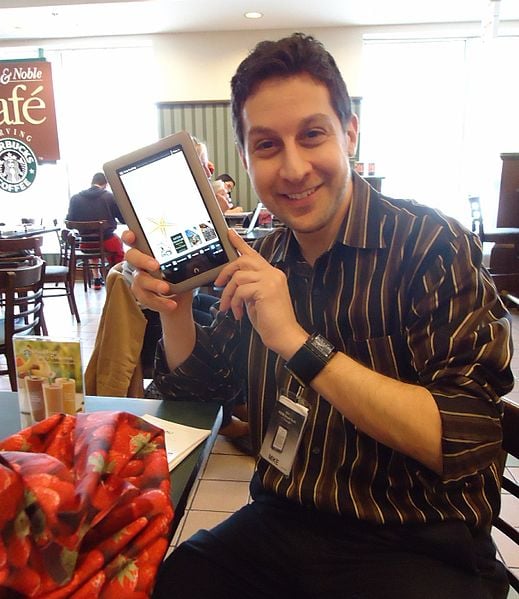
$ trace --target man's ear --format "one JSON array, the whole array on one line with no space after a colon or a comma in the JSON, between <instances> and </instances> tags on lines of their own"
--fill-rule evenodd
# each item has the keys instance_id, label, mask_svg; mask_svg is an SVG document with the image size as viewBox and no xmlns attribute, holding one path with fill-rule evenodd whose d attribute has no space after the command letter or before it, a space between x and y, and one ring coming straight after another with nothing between
<instances>
[{"instance_id":1,"label":"man's ear","mask_svg":"<svg viewBox=\"0 0 519 599\"><path fill-rule=\"evenodd\" d=\"M353 113L347 126L345 133L346 137L347 147L349 157L355 156L357 146L358 136L358 119L357 115Z\"/></svg>"}]
</instances>

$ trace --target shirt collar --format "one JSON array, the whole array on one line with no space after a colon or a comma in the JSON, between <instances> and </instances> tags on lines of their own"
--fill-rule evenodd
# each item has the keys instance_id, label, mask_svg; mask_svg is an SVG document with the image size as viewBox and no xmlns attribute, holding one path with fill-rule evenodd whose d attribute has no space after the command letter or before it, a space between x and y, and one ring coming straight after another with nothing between
<instances>
[{"instance_id":1,"label":"shirt collar","mask_svg":"<svg viewBox=\"0 0 519 599\"><path fill-rule=\"evenodd\" d=\"M362 178L356 172L352 171L353 192L350 207L339 229L335 243L358 248L373 249L387 247L383 235L383 227L386 218L380 214L379 203L380 194L375 190ZM285 262L288 256L300 256L297 241L288 227L280 237L272 256L272 264Z\"/></svg>"},{"instance_id":2,"label":"shirt collar","mask_svg":"<svg viewBox=\"0 0 519 599\"><path fill-rule=\"evenodd\" d=\"M366 181L353 171L352 173L353 193L350 207L340 228L337 238L338 242L352 247L369 249L384 248L386 244L383 236L383 227L385 219L380 212L380 194L369 185Z\"/></svg>"}]
</instances>

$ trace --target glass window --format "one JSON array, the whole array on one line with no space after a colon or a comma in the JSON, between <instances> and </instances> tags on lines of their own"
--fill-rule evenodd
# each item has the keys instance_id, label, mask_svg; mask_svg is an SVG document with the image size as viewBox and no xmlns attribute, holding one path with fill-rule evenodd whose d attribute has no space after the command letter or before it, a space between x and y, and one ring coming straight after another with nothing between
<instances>
[{"instance_id":1,"label":"glass window","mask_svg":"<svg viewBox=\"0 0 519 599\"><path fill-rule=\"evenodd\" d=\"M519 126L516 109L519 104L519 82L512 74L513 56L519 55L519 38L495 38L482 43L481 39L365 41L363 55L363 90L360 161L375 161L378 175L384 176L382 192L395 197L410 198L435 207L465 223L470 224L469 195L480 195L485 221L489 226L495 225L501 173L500 152L518 152Z\"/></svg>"}]
</instances>

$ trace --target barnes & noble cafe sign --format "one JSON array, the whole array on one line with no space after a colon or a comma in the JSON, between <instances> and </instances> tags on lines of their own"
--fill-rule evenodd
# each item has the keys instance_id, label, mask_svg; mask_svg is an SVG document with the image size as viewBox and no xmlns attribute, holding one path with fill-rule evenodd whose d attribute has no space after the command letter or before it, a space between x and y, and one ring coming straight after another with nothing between
<instances>
[{"instance_id":1,"label":"barnes & noble cafe sign","mask_svg":"<svg viewBox=\"0 0 519 599\"><path fill-rule=\"evenodd\" d=\"M15 193L24 191L32 185L36 177L38 165L44 162L54 162L59 159L59 151L53 90L51 64L44 60L15 60L13 61L0 61L0 191Z\"/></svg>"}]
</instances>

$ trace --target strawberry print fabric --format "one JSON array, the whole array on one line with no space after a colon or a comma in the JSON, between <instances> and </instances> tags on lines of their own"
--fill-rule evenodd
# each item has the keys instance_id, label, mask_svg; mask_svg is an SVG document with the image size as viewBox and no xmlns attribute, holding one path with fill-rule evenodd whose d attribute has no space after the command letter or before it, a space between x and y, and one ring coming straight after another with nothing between
<instances>
[{"instance_id":1,"label":"strawberry print fabric","mask_svg":"<svg viewBox=\"0 0 519 599\"><path fill-rule=\"evenodd\" d=\"M138 599L149 597L157 570L167 550L173 511L170 499L170 482L163 431L136 416L122 412L95 412L74 416L57 414L0 442L0 597L33 597L51 599L65 598Z\"/></svg>"}]
</instances>

